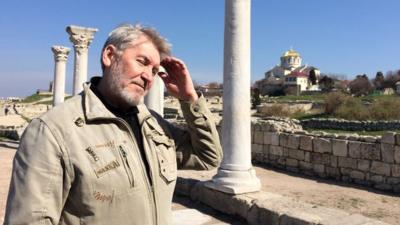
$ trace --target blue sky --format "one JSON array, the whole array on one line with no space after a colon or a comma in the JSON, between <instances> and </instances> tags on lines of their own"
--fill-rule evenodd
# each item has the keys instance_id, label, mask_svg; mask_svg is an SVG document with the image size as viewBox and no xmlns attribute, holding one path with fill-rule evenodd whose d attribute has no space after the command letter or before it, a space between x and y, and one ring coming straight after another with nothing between
<instances>
[{"instance_id":1,"label":"blue sky","mask_svg":"<svg viewBox=\"0 0 400 225\"><path fill-rule=\"evenodd\" d=\"M64 28L70 24L99 28L89 50L89 62L88 71L89 77L101 74L99 60L100 50L110 31L120 23L128 22L133 23L137 22L156 27L173 45L173 54L186 62L191 72L193 79L200 83L212 81L222 81L223 57L224 0L143 0L85 1L71 0L65 1L43 0L38 1L20 0L1 0L0 27L0 96L26 96L32 94L39 88L47 88L49 81L53 80L54 66L53 56L50 49L52 45L61 45L72 47ZM359 74L365 73L370 77L374 77L376 72L400 69L400 41L399 16L400 1L396 0L252 0L252 82L262 78L265 71L277 64L282 53L292 47L300 53L304 63L315 66L325 73L345 74L350 79ZM67 65L66 88L67 93L72 93L73 52L71 51Z\"/></svg>"}]
</instances>

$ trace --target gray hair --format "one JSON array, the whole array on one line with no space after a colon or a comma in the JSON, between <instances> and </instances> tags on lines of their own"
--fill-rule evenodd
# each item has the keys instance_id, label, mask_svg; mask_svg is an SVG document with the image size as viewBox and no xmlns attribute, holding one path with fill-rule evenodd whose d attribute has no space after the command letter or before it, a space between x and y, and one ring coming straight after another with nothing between
<instances>
[{"instance_id":1,"label":"gray hair","mask_svg":"<svg viewBox=\"0 0 400 225\"><path fill-rule=\"evenodd\" d=\"M122 51L129 47L131 47L134 41L140 37L138 36L145 35L155 45L160 54L161 60L166 57L171 55L171 44L165 38L160 35L158 31L151 27L145 27L138 24L134 25L130 24L122 24L117 27L109 33L109 36L106 41L102 49L102 55L105 48L109 45L115 46L118 52L116 53L122 53ZM102 56L101 58L101 65L103 72L105 67L102 61Z\"/></svg>"}]
</instances>

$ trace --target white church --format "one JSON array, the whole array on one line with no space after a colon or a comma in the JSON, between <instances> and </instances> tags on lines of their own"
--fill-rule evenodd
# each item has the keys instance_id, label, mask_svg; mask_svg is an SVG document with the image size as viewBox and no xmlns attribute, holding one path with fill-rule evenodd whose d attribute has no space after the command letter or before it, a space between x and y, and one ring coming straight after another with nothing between
<instances>
[{"instance_id":1,"label":"white church","mask_svg":"<svg viewBox=\"0 0 400 225\"><path fill-rule=\"evenodd\" d=\"M259 88L261 95L273 95L278 92L282 92L286 94L299 94L304 91L320 91L319 87L318 82L320 75L320 71L315 67L306 65L302 65L302 59L299 53L292 49L290 49L283 54L280 58L281 64L275 66L271 69L265 73L265 78L256 82L256 87Z\"/></svg>"}]
</instances>

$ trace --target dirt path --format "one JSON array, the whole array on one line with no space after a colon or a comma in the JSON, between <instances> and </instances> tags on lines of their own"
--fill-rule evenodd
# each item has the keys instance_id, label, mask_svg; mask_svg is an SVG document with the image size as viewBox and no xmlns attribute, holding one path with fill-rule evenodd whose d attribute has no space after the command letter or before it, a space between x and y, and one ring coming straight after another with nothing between
<instances>
[{"instance_id":1,"label":"dirt path","mask_svg":"<svg viewBox=\"0 0 400 225\"><path fill-rule=\"evenodd\" d=\"M10 142L0 142L0 224L3 224L4 220L5 208L6 204L6 200L8 192L11 175L12 163L12 161L16 151L17 144Z\"/></svg>"},{"instance_id":2,"label":"dirt path","mask_svg":"<svg viewBox=\"0 0 400 225\"><path fill-rule=\"evenodd\" d=\"M327 207L340 209L352 213L359 213L365 216L379 220L395 225L400 224L400 196L361 187L344 183L317 179L311 179L291 173L284 173L280 171L273 170L260 167L256 167L257 176L262 180L263 190L275 193L295 199L299 201L306 202L313 204Z\"/></svg>"}]
</instances>

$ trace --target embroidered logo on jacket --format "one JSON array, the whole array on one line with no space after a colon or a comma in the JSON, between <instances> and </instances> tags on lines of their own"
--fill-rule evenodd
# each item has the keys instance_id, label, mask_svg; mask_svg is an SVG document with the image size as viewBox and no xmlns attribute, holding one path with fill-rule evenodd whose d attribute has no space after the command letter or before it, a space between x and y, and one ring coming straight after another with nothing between
<instances>
[{"instance_id":1,"label":"embroidered logo on jacket","mask_svg":"<svg viewBox=\"0 0 400 225\"><path fill-rule=\"evenodd\" d=\"M100 177L106 172L116 168L120 166L120 162L119 164L118 160L113 160L103 167L99 169L95 170L95 172L98 178L99 177Z\"/></svg>"}]
</instances>

